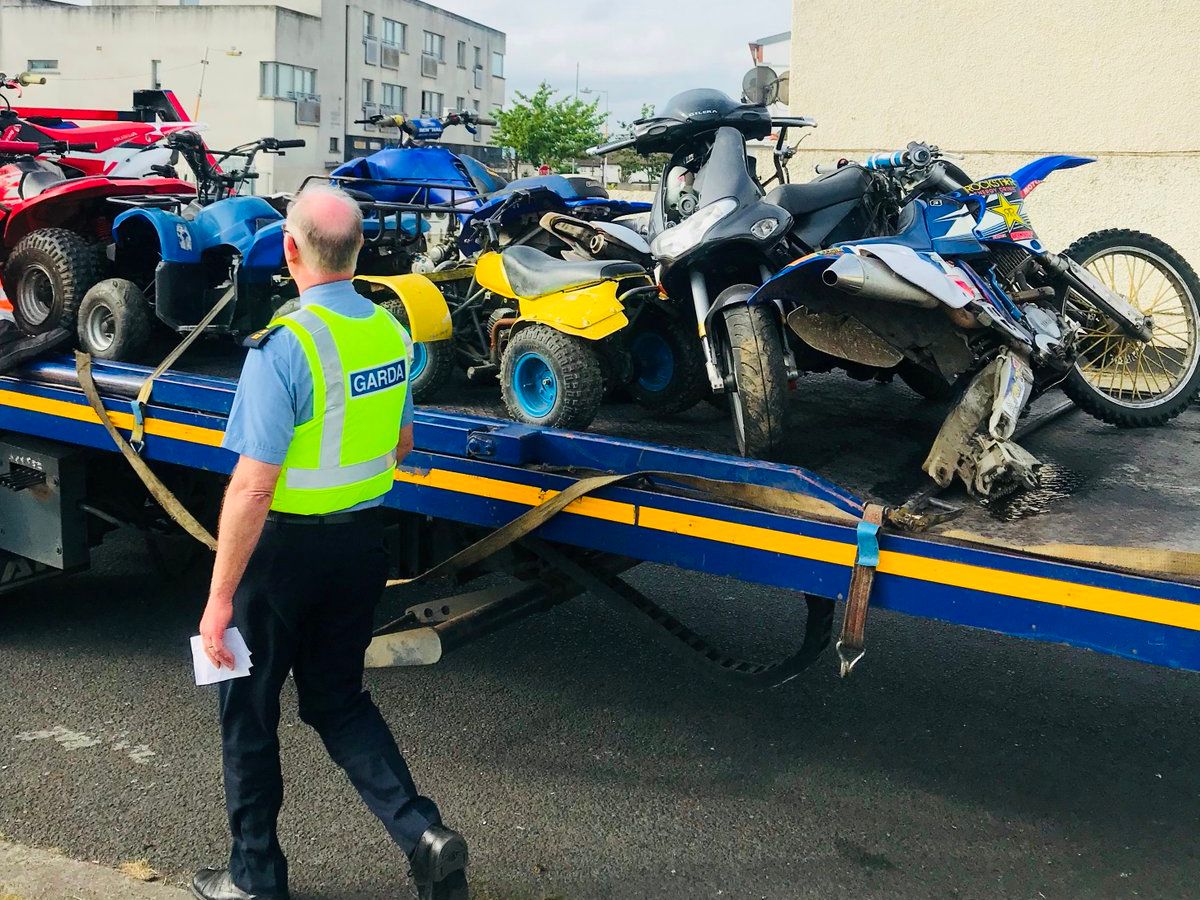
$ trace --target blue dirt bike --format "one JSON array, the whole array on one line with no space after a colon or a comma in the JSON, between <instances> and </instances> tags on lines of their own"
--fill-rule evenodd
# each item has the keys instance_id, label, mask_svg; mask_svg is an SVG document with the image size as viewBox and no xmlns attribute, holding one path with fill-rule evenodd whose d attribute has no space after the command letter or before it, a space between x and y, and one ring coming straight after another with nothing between
<instances>
[{"instance_id":1,"label":"blue dirt bike","mask_svg":"<svg viewBox=\"0 0 1200 900\"><path fill-rule=\"evenodd\" d=\"M904 150L830 168L830 178L856 168L895 201L898 214L894 234L846 242L801 257L760 286L746 286L752 316L725 330L724 349L729 355L735 390L731 406L740 444L748 454L770 453L785 436L786 375L780 317L799 346L798 359L830 357L883 372L906 360L945 388L955 385L958 398L923 467L939 485L959 477L973 494L985 496L1009 487L1035 484L1038 462L1011 440L1019 416L1033 396L1058 385L1086 412L1119 428L1162 424L1182 412L1200 391L1200 281L1186 261L1166 243L1139 232L1112 228L1084 236L1060 254L1048 250L1034 234L1023 201L1051 172L1093 162L1086 158L1060 155L1040 158L1010 174L974 180L932 146L914 143Z\"/></svg>"}]
</instances>

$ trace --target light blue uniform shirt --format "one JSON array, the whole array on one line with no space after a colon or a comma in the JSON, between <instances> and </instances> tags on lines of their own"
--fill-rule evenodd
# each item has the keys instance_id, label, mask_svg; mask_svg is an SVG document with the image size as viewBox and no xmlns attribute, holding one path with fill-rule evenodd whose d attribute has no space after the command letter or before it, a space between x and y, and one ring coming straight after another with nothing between
<instances>
[{"instance_id":1,"label":"light blue uniform shirt","mask_svg":"<svg viewBox=\"0 0 1200 900\"><path fill-rule=\"evenodd\" d=\"M222 443L225 449L265 463L278 465L284 462L295 428L312 419L314 388L309 364L298 339L287 328L277 328L263 345L248 352L238 384ZM374 312L375 304L358 294L349 280L316 285L301 295L301 306L318 305L335 313L352 318L366 318ZM414 413L411 389L406 395L401 427L412 424ZM383 497L356 505L353 509L372 507L382 503Z\"/></svg>"}]
</instances>

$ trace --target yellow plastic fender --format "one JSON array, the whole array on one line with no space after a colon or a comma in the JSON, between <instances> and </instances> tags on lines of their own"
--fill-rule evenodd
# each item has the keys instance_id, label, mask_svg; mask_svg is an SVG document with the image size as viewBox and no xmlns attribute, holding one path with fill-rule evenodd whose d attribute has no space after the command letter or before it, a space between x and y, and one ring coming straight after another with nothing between
<instances>
[{"instance_id":1,"label":"yellow plastic fender","mask_svg":"<svg viewBox=\"0 0 1200 900\"><path fill-rule=\"evenodd\" d=\"M483 254L476 260L474 274L476 282L486 290L509 299L517 299L516 294L509 282L504 269L500 252L490 251Z\"/></svg>"},{"instance_id":2,"label":"yellow plastic fender","mask_svg":"<svg viewBox=\"0 0 1200 900\"><path fill-rule=\"evenodd\" d=\"M353 281L369 284L372 299L377 302L391 298L380 298L378 294L389 292L401 301L407 313L409 330L412 339L417 342L431 342L449 339L452 335L452 322L449 308L440 290L429 278L420 274L411 273L402 275L356 275Z\"/></svg>"},{"instance_id":3,"label":"yellow plastic fender","mask_svg":"<svg viewBox=\"0 0 1200 900\"><path fill-rule=\"evenodd\" d=\"M523 322L545 324L560 331L590 340L598 340L608 337L625 327L629 321L617 295L620 284L617 280L608 280L592 286L558 292L533 299L519 299L519 309Z\"/></svg>"}]
</instances>

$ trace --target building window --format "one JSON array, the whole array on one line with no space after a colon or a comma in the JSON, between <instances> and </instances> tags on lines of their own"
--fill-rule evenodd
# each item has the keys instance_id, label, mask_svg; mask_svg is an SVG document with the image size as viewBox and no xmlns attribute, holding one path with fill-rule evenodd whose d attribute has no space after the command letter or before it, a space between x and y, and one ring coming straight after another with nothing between
<instances>
[{"instance_id":1,"label":"building window","mask_svg":"<svg viewBox=\"0 0 1200 900\"><path fill-rule=\"evenodd\" d=\"M304 99L316 99L316 82L317 70L278 62L263 62L261 66L260 95L264 97L293 100Z\"/></svg>"},{"instance_id":2,"label":"building window","mask_svg":"<svg viewBox=\"0 0 1200 900\"><path fill-rule=\"evenodd\" d=\"M363 33L364 37L375 37L375 17L374 13L368 12L363 12Z\"/></svg>"},{"instance_id":3,"label":"building window","mask_svg":"<svg viewBox=\"0 0 1200 900\"><path fill-rule=\"evenodd\" d=\"M466 98L459 96L456 97L455 110L458 111L465 111L467 107L466 106Z\"/></svg>"},{"instance_id":4,"label":"building window","mask_svg":"<svg viewBox=\"0 0 1200 900\"><path fill-rule=\"evenodd\" d=\"M374 81L370 79L362 79L362 102L364 105L369 104L374 102Z\"/></svg>"},{"instance_id":5,"label":"building window","mask_svg":"<svg viewBox=\"0 0 1200 900\"><path fill-rule=\"evenodd\" d=\"M57 72L59 68L59 61L56 59L29 59L26 70L30 72Z\"/></svg>"},{"instance_id":6,"label":"building window","mask_svg":"<svg viewBox=\"0 0 1200 900\"><path fill-rule=\"evenodd\" d=\"M445 39L443 35L427 31L424 31L424 41L423 52L427 55L434 57L440 62L445 62L444 48L445 46Z\"/></svg>"},{"instance_id":7,"label":"building window","mask_svg":"<svg viewBox=\"0 0 1200 900\"><path fill-rule=\"evenodd\" d=\"M383 82L381 86L381 103L383 107L387 107L389 113L403 113L406 105L406 88L400 85Z\"/></svg>"},{"instance_id":8,"label":"building window","mask_svg":"<svg viewBox=\"0 0 1200 900\"><path fill-rule=\"evenodd\" d=\"M479 126L476 126L475 134L473 136L473 140L476 142L481 142L482 138ZM481 105L479 100L474 100L473 105L474 113L478 116L481 110Z\"/></svg>"},{"instance_id":9,"label":"building window","mask_svg":"<svg viewBox=\"0 0 1200 900\"><path fill-rule=\"evenodd\" d=\"M440 116L443 112L444 96L441 92L423 91L421 95L421 115L426 116Z\"/></svg>"},{"instance_id":10,"label":"building window","mask_svg":"<svg viewBox=\"0 0 1200 900\"><path fill-rule=\"evenodd\" d=\"M491 55L492 73L493 77L504 77L504 54L498 51L493 51Z\"/></svg>"},{"instance_id":11,"label":"building window","mask_svg":"<svg viewBox=\"0 0 1200 900\"><path fill-rule=\"evenodd\" d=\"M467 58L467 43L464 41L457 41L457 53L456 60L458 68L466 68Z\"/></svg>"},{"instance_id":12,"label":"building window","mask_svg":"<svg viewBox=\"0 0 1200 900\"><path fill-rule=\"evenodd\" d=\"M482 49L477 46L473 48L474 50L474 68L478 69L482 68Z\"/></svg>"},{"instance_id":13,"label":"building window","mask_svg":"<svg viewBox=\"0 0 1200 900\"><path fill-rule=\"evenodd\" d=\"M334 153L339 152L339 139L336 137L331 137L329 140L329 152Z\"/></svg>"},{"instance_id":14,"label":"building window","mask_svg":"<svg viewBox=\"0 0 1200 900\"><path fill-rule=\"evenodd\" d=\"M382 39L385 44L398 47L401 51L407 51L407 24L384 18L382 24Z\"/></svg>"}]
</instances>

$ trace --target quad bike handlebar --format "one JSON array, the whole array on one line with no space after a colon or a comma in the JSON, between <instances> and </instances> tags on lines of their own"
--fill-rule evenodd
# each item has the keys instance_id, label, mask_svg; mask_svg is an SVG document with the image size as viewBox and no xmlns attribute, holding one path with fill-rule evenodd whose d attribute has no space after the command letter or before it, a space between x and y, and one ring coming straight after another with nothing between
<instances>
[{"instance_id":1,"label":"quad bike handlebar","mask_svg":"<svg viewBox=\"0 0 1200 900\"><path fill-rule=\"evenodd\" d=\"M225 150L209 150L198 132L181 129L166 136L166 145L179 151L195 174L199 202L208 203L237 194L244 183L256 180L260 174L252 170L254 159L260 152L281 155L287 150L307 146L304 139L280 139L273 137L265 137ZM231 159L245 160L240 167L222 171L222 164Z\"/></svg>"},{"instance_id":2,"label":"quad bike handlebar","mask_svg":"<svg viewBox=\"0 0 1200 900\"><path fill-rule=\"evenodd\" d=\"M462 125L470 128L477 125L488 126L495 126L499 123L492 117L480 114L470 110L449 111L445 116L433 116L427 117L441 123L443 127ZM355 124L368 124L386 128L397 128L414 137L417 130L411 125L412 119L404 114L385 115L381 114L374 114L363 119L353 120Z\"/></svg>"}]
</instances>

